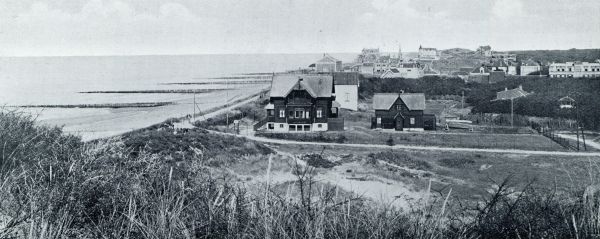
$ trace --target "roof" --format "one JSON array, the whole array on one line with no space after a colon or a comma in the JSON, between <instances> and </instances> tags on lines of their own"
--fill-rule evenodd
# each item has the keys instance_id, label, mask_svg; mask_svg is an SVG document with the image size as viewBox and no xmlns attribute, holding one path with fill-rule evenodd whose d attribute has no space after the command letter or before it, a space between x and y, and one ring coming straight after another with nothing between
<instances>
[{"instance_id":1,"label":"roof","mask_svg":"<svg viewBox=\"0 0 600 239\"><path fill-rule=\"evenodd\" d=\"M322 59L320 59L320 60L316 62L319 63L335 63L339 61L338 59L337 61L337 59L333 57L328 54L324 54Z\"/></svg>"},{"instance_id":2,"label":"roof","mask_svg":"<svg viewBox=\"0 0 600 239\"><path fill-rule=\"evenodd\" d=\"M334 72L333 75L334 84L337 85L358 85L359 83L359 76L358 72Z\"/></svg>"},{"instance_id":3,"label":"roof","mask_svg":"<svg viewBox=\"0 0 600 239\"><path fill-rule=\"evenodd\" d=\"M375 93L373 99L373 108L376 110L389 110L400 96L402 101L406 104L409 110L425 110L425 95L422 93L404 93L400 94L396 93Z\"/></svg>"},{"instance_id":4,"label":"roof","mask_svg":"<svg viewBox=\"0 0 600 239\"><path fill-rule=\"evenodd\" d=\"M275 75L273 78L270 94L270 97L286 97L293 89L300 90L306 90L311 96L315 98L320 97L331 97L333 93L333 77L330 75L307 75L281 74L279 75Z\"/></svg>"},{"instance_id":5,"label":"roof","mask_svg":"<svg viewBox=\"0 0 600 239\"><path fill-rule=\"evenodd\" d=\"M394 73L399 73L399 70L396 68L391 68L390 71Z\"/></svg>"},{"instance_id":6,"label":"roof","mask_svg":"<svg viewBox=\"0 0 600 239\"><path fill-rule=\"evenodd\" d=\"M512 89L510 90L506 89L503 91L497 92L497 95L496 100L505 100L518 98L523 97L528 95L529 93L523 90L522 87L517 87L519 88Z\"/></svg>"}]
</instances>

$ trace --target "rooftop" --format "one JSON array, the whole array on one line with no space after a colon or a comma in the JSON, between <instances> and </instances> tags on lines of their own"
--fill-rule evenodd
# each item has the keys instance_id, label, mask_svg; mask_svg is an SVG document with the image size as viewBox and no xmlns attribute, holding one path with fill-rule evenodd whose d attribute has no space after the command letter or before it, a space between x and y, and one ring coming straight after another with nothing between
<instances>
[{"instance_id":1,"label":"rooftop","mask_svg":"<svg viewBox=\"0 0 600 239\"><path fill-rule=\"evenodd\" d=\"M376 110L389 110L393 105L400 96L402 101L406 104L409 110L425 110L425 95L422 93L375 93L373 97L373 108Z\"/></svg>"},{"instance_id":2,"label":"rooftop","mask_svg":"<svg viewBox=\"0 0 600 239\"><path fill-rule=\"evenodd\" d=\"M330 75L321 74L323 75L313 75L291 74L282 74L276 75L273 78L270 94L270 97L285 97L293 90L306 90L313 98L322 97L331 97L333 93L333 77Z\"/></svg>"}]
</instances>

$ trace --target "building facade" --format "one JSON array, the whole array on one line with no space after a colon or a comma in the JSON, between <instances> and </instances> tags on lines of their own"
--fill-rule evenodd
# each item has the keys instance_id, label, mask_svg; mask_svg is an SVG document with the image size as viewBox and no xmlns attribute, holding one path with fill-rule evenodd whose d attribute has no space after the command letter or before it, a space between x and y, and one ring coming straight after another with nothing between
<instances>
[{"instance_id":1,"label":"building facade","mask_svg":"<svg viewBox=\"0 0 600 239\"><path fill-rule=\"evenodd\" d=\"M359 78L359 74L356 72L337 72L333 73L334 87L335 85L336 102L339 102L341 108L357 111L358 109L358 96Z\"/></svg>"},{"instance_id":2,"label":"building facade","mask_svg":"<svg viewBox=\"0 0 600 239\"><path fill-rule=\"evenodd\" d=\"M550 64L549 69L549 73L550 77L557 78L587 77L600 77L600 59L595 62L590 63L588 62L576 62L554 63Z\"/></svg>"},{"instance_id":3,"label":"building facade","mask_svg":"<svg viewBox=\"0 0 600 239\"><path fill-rule=\"evenodd\" d=\"M400 131L422 131L426 129L435 129L435 116L423 114L426 106L424 93L376 93L373 98L373 107L375 111L375 115L372 119L371 128L390 129L394 129Z\"/></svg>"},{"instance_id":4,"label":"building facade","mask_svg":"<svg viewBox=\"0 0 600 239\"><path fill-rule=\"evenodd\" d=\"M267 114L265 127L267 131L280 132L302 132L336 130L343 129L343 119L338 119L338 113L340 105L335 100L335 91L332 75L326 74L320 74L318 75L278 75L274 76L270 93L269 104L265 107Z\"/></svg>"}]
</instances>

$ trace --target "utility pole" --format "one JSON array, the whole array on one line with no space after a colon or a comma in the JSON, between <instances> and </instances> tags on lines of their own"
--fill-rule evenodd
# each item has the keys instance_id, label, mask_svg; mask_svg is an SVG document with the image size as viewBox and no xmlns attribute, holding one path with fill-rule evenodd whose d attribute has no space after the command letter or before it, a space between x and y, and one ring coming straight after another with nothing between
<instances>
[{"instance_id":1,"label":"utility pole","mask_svg":"<svg viewBox=\"0 0 600 239\"><path fill-rule=\"evenodd\" d=\"M229 79L226 79L226 106L225 104L226 110L226 118L227 132L229 128L229 111L228 107L229 99L228 92L229 94L229 89L228 85Z\"/></svg>"},{"instance_id":2,"label":"utility pole","mask_svg":"<svg viewBox=\"0 0 600 239\"><path fill-rule=\"evenodd\" d=\"M513 104L514 99L512 97L511 100L511 127L514 127L514 102Z\"/></svg>"},{"instance_id":3,"label":"utility pole","mask_svg":"<svg viewBox=\"0 0 600 239\"><path fill-rule=\"evenodd\" d=\"M196 92L194 89L193 100L193 110L194 108L192 117L193 118L193 122L195 122L196 110Z\"/></svg>"},{"instance_id":4,"label":"utility pole","mask_svg":"<svg viewBox=\"0 0 600 239\"><path fill-rule=\"evenodd\" d=\"M463 89L462 93L461 108L464 109L464 91Z\"/></svg>"}]
</instances>

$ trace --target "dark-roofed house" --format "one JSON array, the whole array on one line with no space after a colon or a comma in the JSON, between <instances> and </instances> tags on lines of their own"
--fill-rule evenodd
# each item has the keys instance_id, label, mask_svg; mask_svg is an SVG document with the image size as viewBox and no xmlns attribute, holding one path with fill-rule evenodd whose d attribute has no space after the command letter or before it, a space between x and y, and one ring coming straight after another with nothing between
<instances>
[{"instance_id":1,"label":"dark-roofed house","mask_svg":"<svg viewBox=\"0 0 600 239\"><path fill-rule=\"evenodd\" d=\"M267 110L266 130L281 132L343 130L343 119L338 117L338 112L340 105L335 100L335 91L332 75L326 74L320 75L275 75L273 79L270 94L269 104L264 108Z\"/></svg>"},{"instance_id":2,"label":"dark-roofed house","mask_svg":"<svg viewBox=\"0 0 600 239\"><path fill-rule=\"evenodd\" d=\"M426 106L425 101L425 95L422 93L376 93L373 98L373 107L375 111L375 117L372 118L372 128L393 129L401 131L422 131L426 128L430 129L431 127L435 128L435 116L429 115L425 115L424 112ZM424 122L426 117L430 122Z\"/></svg>"},{"instance_id":3,"label":"dark-roofed house","mask_svg":"<svg viewBox=\"0 0 600 239\"><path fill-rule=\"evenodd\" d=\"M315 63L316 69L316 71L321 73L324 72L336 72L343 71L342 65L342 61L339 60L333 57L328 54L324 54L322 59L321 59Z\"/></svg>"},{"instance_id":4,"label":"dark-roofed house","mask_svg":"<svg viewBox=\"0 0 600 239\"><path fill-rule=\"evenodd\" d=\"M341 108L357 111L358 109L358 99L359 77L359 72L335 72L333 74L334 86L335 84L336 101L339 102Z\"/></svg>"}]
</instances>

